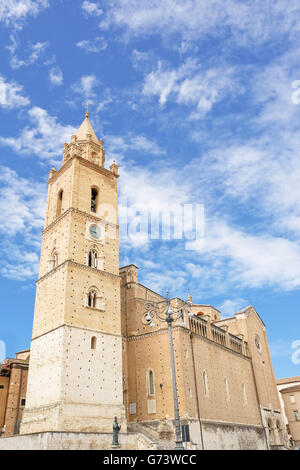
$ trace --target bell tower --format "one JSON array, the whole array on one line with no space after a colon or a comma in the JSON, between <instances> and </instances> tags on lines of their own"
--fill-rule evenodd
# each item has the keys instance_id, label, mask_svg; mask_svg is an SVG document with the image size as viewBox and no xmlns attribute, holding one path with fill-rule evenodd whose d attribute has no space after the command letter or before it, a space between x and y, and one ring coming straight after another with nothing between
<instances>
[{"instance_id":1,"label":"bell tower","mask_svg":"<svg viewBox=\"0 0 300 470\"><path fill-rule=\"evenodd\" d=\"M39 277L37 281L36 296L26 405L21 425L21 434L49 431L76 432L111 432L113 419L116 415L122 426L122 432L126 432L125 412L123 405L122 378L122 351L120 303L119 250L117 211L117 191L118 167L114 162L109 171L104 168L105 156L102 140L98 140L89 120L88 110L83 122L69 143L64 145L62 167L58 170L50 170L45 226L42 235L42 242Z\"/></svg>"}]
</instances>

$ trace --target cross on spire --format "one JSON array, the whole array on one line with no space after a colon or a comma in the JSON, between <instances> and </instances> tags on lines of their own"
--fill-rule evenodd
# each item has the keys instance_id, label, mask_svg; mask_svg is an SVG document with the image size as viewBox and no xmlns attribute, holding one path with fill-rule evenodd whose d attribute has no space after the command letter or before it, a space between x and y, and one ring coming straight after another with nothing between
<instances>
[{"instance_id":1,"label":"cross on spire","mask_svg":"<svg viewBox=\"0 0 300 470\"><path fill-rule=\"evenodd\" d=\"M89 103L86 103L86 110L85 117L88 118L89 116Z\"/></svg>"}]
</instances>

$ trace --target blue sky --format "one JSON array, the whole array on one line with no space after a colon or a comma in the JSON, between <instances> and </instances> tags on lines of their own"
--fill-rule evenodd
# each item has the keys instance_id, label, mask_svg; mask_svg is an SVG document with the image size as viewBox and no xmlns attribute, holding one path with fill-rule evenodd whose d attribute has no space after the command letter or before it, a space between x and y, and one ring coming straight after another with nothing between
<instances>
[{"instance_id":1,"label":"blue sky","mask_svg":"<svg viewBox=\"0 0 300 470\"><path fill-rule=\"evenodd\" d=\"M292 361L292 343L300 339L299 317L300 283L300 80L300 10L298 1L224 0L115 0L94 2L85 0L7 0L0 3L0 117L0 154L1 318L0 339L6 343L8 356L29 346L39 259L40 239L44 216L48 173L52 166L60 167L63 145L82 123L86 101L90 103L91 121L98 137L103 139L107 155L107 167L114 158L120 166L120 198L127 199L131 214L143 209L167 208L174 204L203 204L205 213L204 245L192 250L186 250L185 240L151 240L141 232L120 241L120 264L138 264L140 281L161 293L168 287L171 294L185 297L190 289L194 302L211 304L221 309L224 317L252 303L266 323L276 377L300 375L300 365Z\"/></svg>"}]
</instances>

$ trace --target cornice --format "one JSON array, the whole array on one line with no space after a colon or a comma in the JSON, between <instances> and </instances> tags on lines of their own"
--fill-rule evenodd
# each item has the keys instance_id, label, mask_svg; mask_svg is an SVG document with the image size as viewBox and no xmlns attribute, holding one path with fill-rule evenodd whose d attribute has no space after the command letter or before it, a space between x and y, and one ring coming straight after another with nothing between
<instances>
[{"instance_id":1,"label":"cornice","mask_svg":"<svg viewBox=\"0 0 300 470\"><path fill-rule=\"evenodd\" d=\"M36 281L37 284L41 282L60 270L66 265L70 265L81 269L89 271L93 273L97 273L111 278L118 279L122 278L118 275L102 270L84 265L76 262L72 260L67 260L62 263L41 277Z\"/></svg>"},{"instance_id":2,"label":"cornice","mask_svg":"<svg viewBox=\"0 0 300 470\"><path fill-rule=\"evenodd\" d=\"M73 161L78 160L82 165L94 170L99 173L109 177L112 179L116 179L120 177L107 169L87 160L82 157L75 155L74 155L64 164L63 164L61 168L54 173L52 177L48 179L48 184L53 183L68 169L70 168L73 162Z\"/></svg>"},{"instance_id":3,"label":"cornice","mask_svg":"<svg viewBox=\"0 0 300 470\"><path fill-rule=\"evenodd\" d=\"M122 338L122 335L117 333L105 332L107 331L97 329L93 329L86 327L74 325L64 321L60 324L54 328L51 329L39 335L31 337L31 341L38 339L63 327L72 329L72 328L80 330L89 331L100 334L120 338Z\"/></svg>"},{"instance_id":4,"label":"cornice","mask_svg":"<svg viewBox=\"0 0 300 470\"><path fill-rule=\"evenodd\" d=\"M115 224L95 215L93 215L89 213L73 207L69 207L64 213L59 216L50 224L47 227L46 226L42 232L42 235L48 231L54 226L62 219L71 212L74 212L83 215L91 220L101 224L104 226L107 225L110 227L119 229L119 224Z\"/></svg>"}]
</instances>

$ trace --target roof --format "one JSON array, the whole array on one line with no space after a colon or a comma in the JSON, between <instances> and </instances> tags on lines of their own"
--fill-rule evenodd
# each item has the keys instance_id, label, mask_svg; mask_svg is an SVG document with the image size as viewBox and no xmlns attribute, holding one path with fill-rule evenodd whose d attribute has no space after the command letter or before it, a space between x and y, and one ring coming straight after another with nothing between
<instances>
[{"instance_id":1,"label":"roof","mask_svg":"<svg viewBox=\"0 0 300 470\"><path fill-rule=\"evenodd\" d=\"M123 266L118 269L120 270L125 269L133 266L134 267L138 269L139 269L138 266L137 266L134 264L128 264L130 265Z\"/></svg>"},{"instance_id":2,"label":"roof","mask_svg":"<svg viewBox=\"0 0 300 470\"><path fill-rule=\"evenodd\" d=\"M236 317L238 315L247 314L253 312L255 313L261 322L264 327L265 327L265 324L256 310L253 306L253 305L250 304L250 305L239 311L235 313Z\"/></svg>"},{"instance_id":3,"label":"roof","mask_svg":"<svg viewBox=\"0 0 300 470\"><path fill-rule=\"evenodd\" d=\"M78 140L86 140L86 134L90 134L92 137L92 141L98 144L99 142L97 137L90 122L88 118L88 116L86 116L84 120L78 130L75 135L76 135Z\"/></svg>"},{"instance_id":4,"label":"roof","mask_svg":"<svg viewBox=\"0 0 300 470\"><path fill-rule=\"evenodd\" d=\"M197 304L193 303L193 306L202 307L207 307L212 308L220 313L221 313L220 310L213 306L208 304Z\"/></svg>"},{"instance_id":5,"label":"roof","mask_svg":"<svg viewBox=\"0 0 300 470\"><path fill-rule=\"evenodd\" d=\"M279 379L276 380L276 384L279 385L287 384L291 383L291 384L296 382L300 382L300 376L296 376L292 377Z\"/></svg>"},{"instance_id":6,"label":"roof","mask_svg":"<svg viewBox=\"0 0 300 470\"><path fill-rule=\"evenodd\" d=\"M300 384L296 385L290 387L284 388L280 390L280 393L285 394L283 393L288 393L293 392L300 391Z\"/></svg>"}]
</instances>

